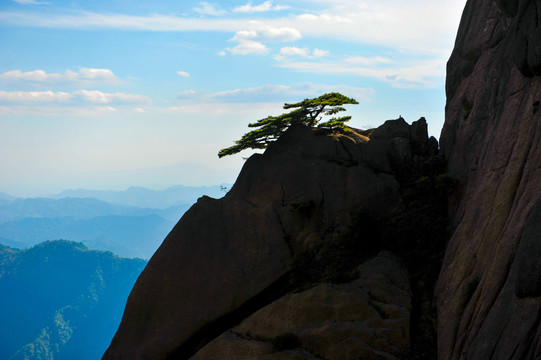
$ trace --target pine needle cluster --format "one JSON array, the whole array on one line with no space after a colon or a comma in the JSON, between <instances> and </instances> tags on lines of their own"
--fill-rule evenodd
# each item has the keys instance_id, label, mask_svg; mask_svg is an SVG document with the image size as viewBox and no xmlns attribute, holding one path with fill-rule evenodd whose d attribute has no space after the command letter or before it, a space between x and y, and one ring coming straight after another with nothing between
<instances>
[{"instance_id":1,"label":"pine needle cluster","mask_svg":"<svg viewBox=\"0 0 541 360\"><path fill-rule=\"evenodd\" d=\"M269 143L277 140L291 125L300 124L311 127L315 127L331 129L338 128L345 128L345 123L351 119L351 116L335 117L334 115L346 110L342 105L349 104L359 104L356 100L345 96L336 92L325 94L313 99L306 99L300 102L291 104L286 103L283 108L286 110L293 109L292 111L278 116L269 116L247 126L255 129L243 135L241 139L236 141L233 146L220 150L218 154L220 158L227 155L231 155L246 149L265 149ZM324 116L332 116L329 120L322 122Z\"/></svg>"}]
</instances>

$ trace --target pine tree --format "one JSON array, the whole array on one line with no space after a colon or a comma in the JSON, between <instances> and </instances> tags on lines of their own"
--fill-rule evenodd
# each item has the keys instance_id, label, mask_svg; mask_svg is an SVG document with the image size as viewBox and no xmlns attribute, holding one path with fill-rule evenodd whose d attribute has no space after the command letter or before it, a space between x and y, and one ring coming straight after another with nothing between
<instances>
[{"instance_id":1,"label":"pine tree","mask_svg":"<svg viewBox=\"0 0 541 360\"><path fill-rule=\"evenodd\" d=\"M300 102L291 104L286 103L283 108L286 109L295 109L287 113L277 116L269 116L254 123L249 124L248 126L255 129L243 135L241 139L236 141L233 146L220 150L218 154L220 158L224 156L234 154L246 149L265 149L269 143L277 140L291 125L300 124L311 127L316 127L329 129L340 128L346 129L345 123L351 119L351 116L337 117L333 117L322 123L323 116L332 116L338 113L347 110L341 105L350 104L359 104L356 100L345 96L339 93L334 92L328 93L313 99L306 99Z\"/></svg>"}]
</instances>

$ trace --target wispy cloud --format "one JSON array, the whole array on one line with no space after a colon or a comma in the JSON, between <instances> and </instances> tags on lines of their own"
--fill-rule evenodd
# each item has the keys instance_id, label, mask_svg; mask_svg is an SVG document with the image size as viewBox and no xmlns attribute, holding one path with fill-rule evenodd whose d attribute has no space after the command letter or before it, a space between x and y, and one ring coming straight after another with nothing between
<instances>
[{"instance_id":1,"label":"wispy cloud","mask_svg":"<svg viewBox=\"0 0 541 360\"><path fill-rule=\"evenodd\" d=\"M260 42L251 40L242 40L238 45L230 49L228 49L232 54L237 55L244 55L255 54L264 55L268 54L270 50L267 46Z\"/></svg>"},{"instance_id":2,"label":"wispy cloud","mask_svg":"<svg viewBox=\"0 0 541 360\"><path fill-rule=\"evenodd\" d=\"M195 90L191 89L190 90L186 90L178 94L177 93L177 98L187 98L193 96L197 93Z\"/></svg>"},{"instance_id":3,"label":"wispy cloud","mask_svg":"<svg viewBox=\"0 0 541 360\"><path fill-rule=\"evenodd\" d=\"M222 31L233 32L250 24L250 20L244 19L225 19L182 17L156 14L147 16L141 16L118 14L103 14L92 12L71 12L45 15L41 13L34 12L0 11L0 23L7 25L28 26L49 28L70 29L84 29L88 30L97 29L113 29L137 31L175 31L179 32L188 31Z\"/></svg>"},{"instance_id":4,"label":"wispy cloud","mask_svg":"<svg viewBox=\"0 0 541 360\"><path fill-rule=\"evenodd\" d=\"M8 71L0 74L0 81L8 85L22 86L26 85L39 84L79 83L104 82L118 82L119 80L117 76L109 69L103 69L87 68L81 67L78 71L66 70L64 74L58 73L48 73L45 71L40 69L26 72L19 70Z\"/></svg>"},{"instance_id":5,"label":"wispy cloud","mask_svg":"<svg viewBox=\"0 0 541 360\"><path fill-rule=\"evenodd\" d=\"M38 92L9 91L0 91L0 102L9 103L27 103L31 102L34 103L57 102L66 102L73 98L72 94L65 92L42 91Z\"/></svg>"},{"instance_id":6,"label":"wispy cloud","mask_svg":"<svg viewBox=\"0 0 541 360\"><path fill-rule=\"evenodd\" d=\"M282 101L272 102L255 102L245 103L245 107L243 103L235 102L237 103L211 101L206 103L202 102L184 104L176 106L172 106L159 110L160 112L190 115L197 114L204 114L207 116L218 116L223 119L224 116L232 116L237 117L242 114L244 115L248 114L252 120L260 116L279 113L282 109L283 103Z\"/></svg>"},{"instance_id":7,"label":"wispy cloud","mask_svg":"<svg viewBox=\"0 0 541 360\"><path fill-rule=\"evenodd\" d=\"M144 95L132 94L128 94L120 92L114 93L107 93L96 90L86 90L82 89L74 92L54 92L50 90L46 91L0 91L0 103L16 103L20 104L29 103L66 103L64 104L73 103L108 104L140 104L149 105L153 102L150 98Z\"/></svg>"},{"instance_id":8,"label":"wispy cloud","mask_svg":"<svg viewBox=\"0 0 541 360\"><path fill-rule=\"evenodd\" d=\"M306 83L299 83L291 85L266 85L258 87L228 90L214 93L203 93L192 90L183 92L177 95L177 99L182 101L199 102L238 102L243 103L254 102L258 103L267 102L272 102L297 101L300 99L322 95L322 93L339 91L345 95L353 97L359 101L370 101L374 94L374 90L370 88L355 87L343 85L333 85Z\"/></svg>"},{"instance_id":9,"label":"wispy cloud","mask_svg":"<svg viewBox=\"0 0 541 360\"><path fill-rule=\"evenodd\" d=\"M83 106L74 106L54 104L44 105L36 104L24 105L12 105L8 106L0 105L0 115L25 115L48 116L74 116L101 115L109 113L118 113L119 109L112 106L95 105Z\"/></svg>"},{"instance_id":10,"label":"wispy cloud","mask_svg":"<svg viewBox=\"0 0 541 360\"><path fill-rule=\"evenodd\" d=\"M276 27L266 26L259 29L237 31L234 37L228 41L238 42L239 44L232 48L226 48L229 52L235 55L243 55L253 54L266 55L271 51L263 42L291 42L303 38L297 29L290 27Z\"/></svg>"},{"instance_id":11,"label":"wispy cloud","mask_svg":"<svg viewBox=\"0 0 541 360\"><path fill-rule=\"evenodd\" d=\"M276 11L288 9L291 7L287 6L274 6L272 5L272 1L265 1L265 2L259 5L253 6L251 2L248 3L242 6L237 7L233 9L233 12L249 13L258 12Z\"/></svg>"},{"instance_id":12,"label":"wispy cloud","mask_svg":"<svg viewBox=\"0 0 541 360\"><path fill-rule=\"evenodd\" d=\"M368 57L356 56L350 56L345 59L345 61L349 63L363 65L368 66L384 64L389 64L393 63L393 60L387 57L377 56Z\"/></svg>"},{"instance_id":13,"label":"wispy cloud","mask_svg":"<svg viewBox=\"0 0 541 360\"><path fill-rule=\"evenodd\" d=\"M316 48L312 51L312 56L317 57L321 57L329 55L329 51L328 50L324 50Z\"/></svg>"},{"instance_id":14,"label":"wispy cloud","mask_svg":"<svg viewBox=\"0 0 541 360\"><path fill-rule=\"evenodd\" d=\"M190 73L189 73L185 71L177 71L177 74L182 77L190 77Z\"/></svg>"},{"instance_id":15,"label":"wispy cloud","mask_svg":"<svg viewBox=\"0 0 541 360\"><path fill-rule=\"evenodd\" d=\"M50 4L50 2L34 0L12 0L15 2L24 5L46 5Z\"/></svg>"},{"instance_id":16,"label":"wispy cloud","mask_svg":"<svg viewBox=\"0 0 541 360\"><path fill-rule=\"evenodd\" d=\"M284 47L280 49L280 55L285 56L300 56L306 58L317 58L329 55L329 51L325 50L317 49L311 50L306 47L302 48L290 46L291 47ZM278 61L283 58L277 57Z\"/></svg>"},{"instance_id":17,"label":"wispy cloud","mask_svg":"<svg viewBox=\"0 0 541 360\"><path fill-rule=\"evenodd\" d=\"M422 52L426 54L439 54L443 51L447 52L452 45L456 33L456 29L466 0L420 0L414 1L392 0L382 0L375 2L362 2L350 0L344 0L334 1L327 0L318 2L327 7L320 11L295 15L295 25L305 36L314 36L325 39L336 39L344 41L388 47L401 50Z\"/></svg>"},{"instance_id":18,"label":"wispy cloud","mask_svg":"<svg viewBox=\"0 0 541 360\"><path fill-rule=\"evenodd\" d=\"M259 41L285 42L289 42L298 40L302 38L301 33L296 28L290 27L281 27L265 26L258 29L237 31L235 35L231 40L232 41L261 40Z\"/></svg>"},{"instance_id":19,"label":"wispy cloud","mask_svg":"<svg viewBox=\"0 0 541 360\"><path fill-rule=\"evenodd\" d=\"M278 62L276 66L295 70L301 72L318 74L356 76L373 78L390 83L393 87L402 88L432 88L440 84L445 75L445 61L442 59L411 59L398 63L381 58L381 62L377 63L374 59L366 58L366 63L357 63L345 60L345 61L334 60L321 62L309 61L288 61ZM380 66L373 66L377 64Z\"/></svg>"},{"instance_id":20,"label":"wispy cloud","mask_svg":"<svg viewBox=\"0 0 541 360\"><path fill-rule=\"evenodd\" d=\"M56 28L99 29L116 29L146 31L217 31L234 32L240 29L257 30L267 27L276 28L294 28L305 36L381 46L396 49L436 54L448 53L456 34L456 25L459 21L465 0L420 0L413 2L398 0L382 0L370 3L347 0L331 1L318 1L321 9L311 13L297 14L293 12L280 17L255 19L224 16L217 18L197 18L160 15L138 16L119 14L102 14L90 12L49 13L6 11L0 12L0 24L11 25ZM261 6L262 10L268 7L267 2L259 5L250 5L252 9ZM205 6L199 5L200 10L205 12ZM210 12L212 6L208 5L206 10Z\"/></svg>"},{"instance_id":21,"label":"wispy cloud","mask_svg":"<svg viewBox=\"0 0 541 360\"><path fill-rule=\"evenodd\" d=\"M198 6L194 8L194 11L200 14L205 15L215 16L219 16L223 15L227 13L227 11L218 6L220 5L213 4L206 2L200 2Z\"/></svg>"}]
</instances>

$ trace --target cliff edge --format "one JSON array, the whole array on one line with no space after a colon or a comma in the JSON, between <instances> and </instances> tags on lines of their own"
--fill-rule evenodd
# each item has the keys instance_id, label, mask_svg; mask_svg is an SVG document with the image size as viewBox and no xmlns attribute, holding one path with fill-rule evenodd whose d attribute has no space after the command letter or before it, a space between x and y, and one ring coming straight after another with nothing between
<instances>
[{"instance_id":1,"label":"cliff edge","mask_svg":"<svg viewBox=\"0 0 541 360\"><path fill-rule=\"evenodd\" d=\"M450 175L461 180L461 194L453 215L455 230L447 249L437 291L438 314L439 359L541 359L541 227L541 110L541 2L532 0L469 1L464 10L454 50L448 63L446 119L441 138L441 151L447 159Z\"/></svg>"},{"instance_id":2,"label":"cliff edge","mask_svg":"<svg viewBox=\"0 0 541 360\"><path fill-rule=\"evenodd\" d=\"M429 139L424 118L409 125L403 119L391 120L374 130L324 131L294 125L262 154L250 157L232 189L223 199L201 198L176 225L148 264L132 290L121 325L103 359L351 359L540 359L541 355L541 25L541 4L534 0L469 0L465 7L452 56L448 62L446 120L441 136L440 159L436 139Z\"/></svg>"},{"instance_id":3,"label":"cliff edge","mask_svg":"<svg viewBox=\"0 0 541 360\"><path fill-rule=\"evenodd\" d=\"M393 250L394 245L410 248L409 238L402 239L398 231L382 234L384 228L376 225L401 213L408 202L403 199L403 184L412 178L412 169L435 168L430 163L436 158L437 141L428 137L426 120L422 118L410 125L401 118L389 121L372 131L315 129L304 126L292 126L262 154L255 154L247 160L234 186L223 199L202 198L183 216L151 259L131 292L120 327L103 359L186 359L197 354L196 359L240 358L247 346L236 348L239 342L257 350L256 354L288 358L288 352L295 348L294 356L311 360L316 352L326 351L328 359L340 359L345 353L355 357L378 358L386 353L386 358L400 357L410 351L410 311L417 309L415 284L410 288L411 275L406 260L383 250ZM354 346L338 346L332 351L323 346L322 339L337 339L346 334L355 342ZM293 348L276 345L284 337L293 341ZM406 224L406 220L394 217L397 223ZM267 321L266 327L253 326ZM232 356L231 346L238 351Z\"/></svg>"}]
</instances>

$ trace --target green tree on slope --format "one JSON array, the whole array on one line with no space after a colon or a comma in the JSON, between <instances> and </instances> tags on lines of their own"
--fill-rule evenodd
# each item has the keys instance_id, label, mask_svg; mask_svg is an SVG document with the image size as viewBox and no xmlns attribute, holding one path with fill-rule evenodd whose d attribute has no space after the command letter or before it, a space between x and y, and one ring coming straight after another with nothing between
<instances>
[{"instance_id":1,"label":"green tree on slope","mask_svg":"<svg viewBox=\"0 0 541 360\"><path fill-rule=\"evenodd\" d=\"M241 139L236 141L233 146L220 150L218 154L220 158L224 156L234 154L246 149L264 149L269 143L278 139L282 133L286 131L289 127L296 124L300 124L311 127L315 127L331 129L336 128L345 128L345 123L351 119L351 116L335 117L333 115L346 110L342 105L349 104L359 104L356 100L345 96L339 93L328 93L313 99L306 99L300 102L291 104L285 104L283 109L295 109L287 113L277 116L269 116L254 123L249 124L248 126L255 129L243 135ZM322 122L324 116L333 116L329 120Z\"/></svg>"}]
</instances>

